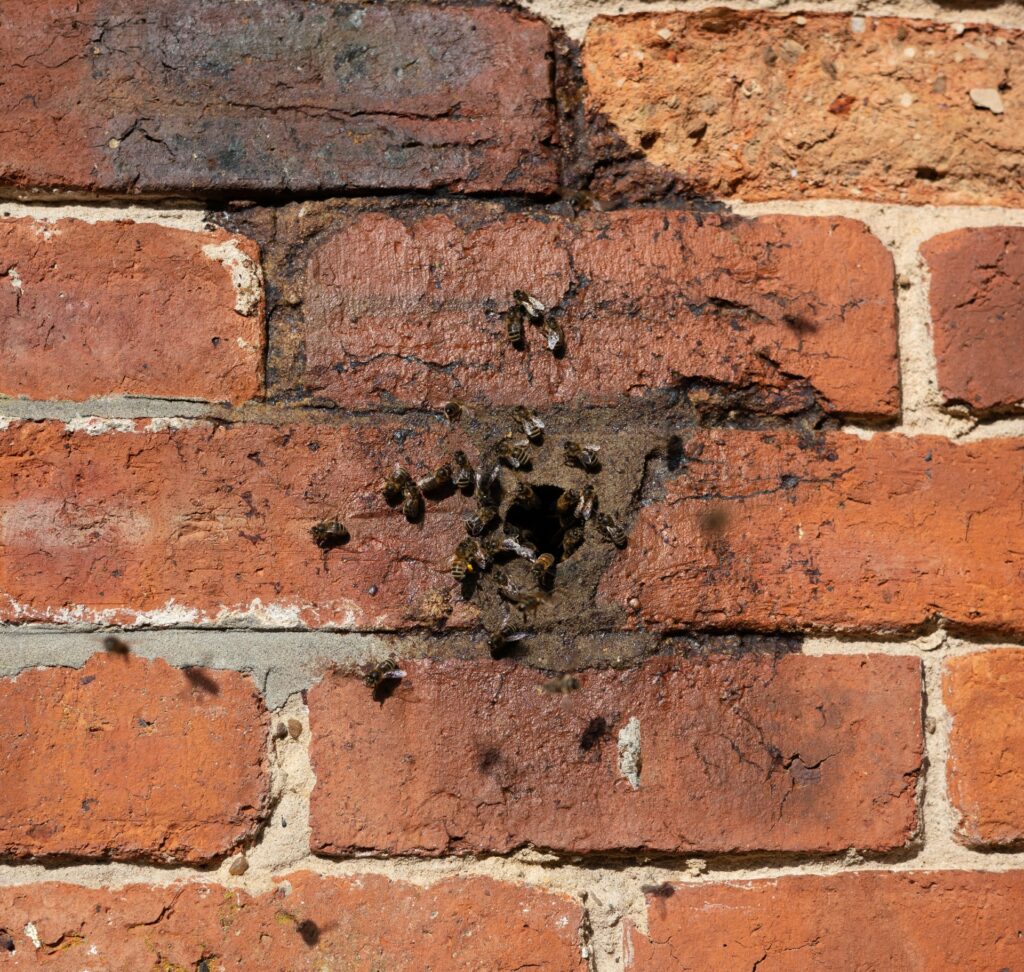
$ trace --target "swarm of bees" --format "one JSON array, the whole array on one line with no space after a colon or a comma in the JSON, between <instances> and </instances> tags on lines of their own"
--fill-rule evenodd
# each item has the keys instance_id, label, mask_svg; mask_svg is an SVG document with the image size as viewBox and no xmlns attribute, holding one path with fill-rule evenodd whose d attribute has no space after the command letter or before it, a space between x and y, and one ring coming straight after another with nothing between
<instances>
[{"instance_id":1,"label":"swarm of bees","mask_svg":"<svg viewBox=\"0 0 1024 972\"><path fill-rule=\"evenodd\" d=\"M541 331L546 347L557 357L563 356L566 349L565 337L562 327L538 298L522 290L513 290L512 295L512 303L504 313L506 339L515 348L521 350L525 343L525 324L529 323Z\"/></svg>"}]
</instances>

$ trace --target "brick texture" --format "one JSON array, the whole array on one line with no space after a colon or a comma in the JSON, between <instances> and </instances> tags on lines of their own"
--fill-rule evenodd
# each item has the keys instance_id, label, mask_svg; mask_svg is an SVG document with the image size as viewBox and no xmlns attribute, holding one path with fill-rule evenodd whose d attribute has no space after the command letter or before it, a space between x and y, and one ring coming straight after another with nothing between
<instances>
[{"instance_id":1,"label":"brick texture","mask_svg":"<svg viewBox=\"0 0 1024 972\"><path fill-rule=\"evenodd\" d=\"M966 29L928 21L808 14L798 17L717 9L691 13L665 13L596 18L588 30L582 59L590 112L606 118L630 147L654 165L678 172L691 192L720 197L736 195L748 199L839 197L900 202L1020 205L1024 200L1018 161L1024 146L1024 103L1021 99L1024 33L974 24ZM978 106L976 99L989 100L1001 113Z\"/></svg>"},{"instance_id":2,"label":"brick texture","mask_svg":"<svg viewBox=\"0 0 1024 972\"><path fill-rule=\"evenodd\" d=\"M7 65L0 103L5 122L0 141L0 184L29 190L53 188L125 193L255 193L448 188L457 191L553 192L557 170L550 145L554 133L549 31L542 22L510 10L419 4L351 5L301 0L239 7L233 0L161 0L142 6L125 0L56 0L42 8L29 0L14 0L0 15L0 59Z\"/></svg>"},{"instance_id":3,"label":"brick texture","mask_svg":"<svg viewBox=\"0 0 1024 972\"><path fill-rule=\"evenodd\" d=\"M318 781L312 797L312 846L317 853L344 854L360 849L428 855L450 852L505 852L527 844L575 853L638 849L669 852L820 851L858 847L882 850L904 845L915 825L915 783L921 764L920 663L910 658L809 658L796 656L654 660L628 671L592 671L579 676L580 688L564 695L544 692L545 676L511 663L408 662L409 676L382 705L356 676L330 675L310 693L313 767ZM625 741L638 739L640 752L629 761L621 752Z\"/></svg>"},{"instance_id":4,"label":"brick texture","mask_svg":"<svg viewBox=\"0 0 1024 972\"><path fill-rule=\"evenodd\" d=\"M0 393L13 396L79 400L102 395L123 394L242 402L261 392L264 333L262 284L257 246L251 241L222 232L197 233L155 225L124 222L87 223L66 218L48 224L29 219L0 220Z\"/></svg>"},{"instance_id":5,"label":"brick texture","mask_svg":"<svg viewBox=\"0 0 1024 972\"><path fill-rule=\"evenodd\" d=\"M1024 228L998 227L958 230L928 240L921 249L931 275L930 294L935 351L940 389L946 401L965 405L980 411L1006 411L1024 409Z\"/></svg>"},{"instance_id":6,"label":"brick texture","mask_svg":"<svg viewBox=\"0 0 1024 972\"><path fill-rule=\"evenodd\" d=\"M1012 846L1024 844L1024 726L1020 717L1024 707L1024 654L1018 649L999 649L951 659L945 664L944 698L952 719L947 777L951 798L960 815L958 838L970 846Z\"/></svg>"},{"instance_id":7,"label":"brick texture","mask_svg":"<svg viewBox=\"0 0 1024 972\"><path fill-rule=\"evenodd\" d=\"M458 433L438 431L437 423L414 426L383 423L314 426L216 425L207 423L122 422L128 431L71 431L61 423L16 423L0 433L0 541L6 554L0 565L0 618L4 620L156 625L254 622L276 626L404 627L465 619L467 611L455 601L446 557L465 534L462 519L476 502L458 495L427 508L425 524L413 524L385 505L379 491L383 475L399 461L421 476L465 445ZM329 552L318 550L309 532L314 524L340 514L352 538Z\"/></svg>"},{"instance_id":8,"label":"brick texture","mask_svg":"<svg viewBox=\"0 0 1024 972\"><path fill-rule=\"evenodd\" d=\"M899 403L892 259L862 224L844 219L773 216L754 220L648 211L588 214L571 219L524 215L370 213L344 218L311 253L305 272L304 322L295 387L276 385L277 393L301 393L348 407L396 403L435 407L450 397L492 404L610 403L703 379L754 392L761 408L785 413L817 402L829 411L893 418ZM526 347L519 351L507 342L502 315L516 289L525 289L545 303L564 329L568 353L558 359L547 350L539 332L527 326Z\"/></svg>"},{"instance_id":9,"label":"brick texture","mask_svg":"<svg viewBox=\"0 0 1024 972\"><path fill-rule=\"evenodd\" d=\"M715 970L719 972L815 972L846 969L928 970L955 969L974 972L1018 968L1024 960L1024 933L1020 905L1024 889L1024 873L967 873L951 871L892 873L877 871L826 877L805 876L730 884L666 885L647 895L647 934L627 925L627 968L634 972Z\"/></svg>"},{"instance_id":10,"label":"brick texture","mask_svg":"<svg viewBox=\"0 0 1024 972\"><path fill-rule=\"evenodd\" d=\"M82 968L110 970L171 970L284 969L304 972L333 968L354 972L411 972L446 969L504 972L527 968L550 972L586 972L579 944L582 916L579 904L570 897L485 879L449 879L425 888L367 873L350 878L327 878L300 871L281 880L274 891L256 896L215 885L129 886L119 890L93 889L54 883L0 889L0 928L5 928L15 950L0 953L5 970L37 969L41 963L55 972L81 972Z\"/></svg>"},{"instance_id":11,"label":"brick texture","mask_svg":"<svg viewBox=\"0 0 1024 972\"><path fill-rule=\"evenodd\" d=\"M957 445L944 438L879 434L868 440L837 432L814 437L790 433L721 430L694 433L684 445L685 468L664 483L664 496L641 508L626 553L617 560L603 581L603 593L623 604L638 598L638 619L659 626L745 627L759 630L904 631L939 617L964 630L1024 632L1024 608L1019 595L1024 559L1024 515L1022 511L1024 446L1013 438Z\"/></svg>"},{"instance_id":12,"label":"brick texture","mask_svg":"<svg viewBox=\"0 0 1024 972\"><path fill-rule=\"evenodd\" d=\"M83 669L55 668L30 670L0 681L0 840L0 856L17 858L63 856L200 863L219 857L258 832L270 798L266 756L267 718L251 679L237 672L174 669L164 662L100 654L89 660Z\"/></svg>"}]
</instances>

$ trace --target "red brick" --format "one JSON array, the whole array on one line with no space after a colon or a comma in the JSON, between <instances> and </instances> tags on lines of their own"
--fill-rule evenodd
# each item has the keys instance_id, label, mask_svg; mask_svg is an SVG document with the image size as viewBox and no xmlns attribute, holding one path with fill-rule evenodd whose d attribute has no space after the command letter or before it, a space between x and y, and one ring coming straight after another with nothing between
<instances>
[{"instance_id":1,"label":"red brick","mask_svg":"<svg viewBox=\"0 0 1024 972\"><path fill-rule=\"evenodd\" d=\"M1016 226L958 230L929 240L920 248L931 274L932 327L940 389L947 402L967 404L972 409L1006 411L1024 407L1024 229Z\"/></svg>"},{"instance_id":2,"label":"red brick","mask_svg":"<svg viewBox=\"0 0 1024 972\"><path fill-rule=\"evenodd\" d=\"M221 856L257 833L268 805L267 716L251 679L237 672L174 669L161 660L94 655L81 670L65 668L35 669L0 680L0 780L0 855L15 858L59 856L199 863Z\"/></svg>"},{"instance_id":3,"label":"red brick","mask_svg":"<svg viewBox=\"0 0 1024 972\"><path fill-rule=\"evenodd\" d=\"M1024 521L1021 517L1023 446L1018 440L994 439L961 446L939 437L879 434L867 441L853 435L721 430L694 434L683 447L689 459L681 473L665 482L664 497L641 507L627 547L601 583L604 595L622 604L639 601L638 618L649 625L793 631L906 631L938 617L968 630L1024 632L1024 604L1019 595L1024 566Z\"/></svg>"},{"instance_id":4,"label":"red brick","mask_svg":"<svg viewBox=\"0 0 1024 972\"><path fill-rule=\"evenodd\" d=\"M587 34L582 61L590 113L606 118L633 150L655 165L679 174L692 193L751 199L837 197L905 202L1021 205L1024 198L1018 163L1024 147L1024 102L1019 98L1024 32L974 24L965 28L922 20L803 14L799 17L716 9L691 13L661 13L595 18ZM1001 89L1002 115L976 106L970 94L973 89Z\"/></svg>"},{"instance_id":5,"label":"red brick","mask_svg":"<svg viewBox=\"0 0 1024 972\"><path fill-rule=\"evenodd\" d=\"M428 506L424 523L411 524L384 503L379 491L382 478L399 461L420 476L466 444L457 432L438 431L438 423L275 426L121 422L129 431L71 431L60 423L15 423L0 434L0 619L10 621L91 622L151 625L254 622L276 626L403 627L466 618L448 570L448 556L464 533L462 519L476 503L460 495ZM349 543L324 553L315 546L309 532L315 523L340 514L352 537Z\"/></svg>"},{"instance_id":6,"label":"red brick","mask_svg":"<svg viewBox=\"0 0 1024 972\"><path fill-rule=\"evenodd\" d=\"M55 0L42 6L29 0L12 0L0 15L0 59L6 66L0 106L5 122L0 139L0 184L29 190L52 189L129 193L327 192L333 190L449 189L459 191L553 192L557 186L549 31L541 21L510 10L408 3L369 6L304 0L239 7L233 0L155 0L142 6L129 0Z\"/></svg>"},{"instance_id":7,"label":"red brick","mask_svg":"<svg viewBox=\"0 0 1024 972\"><path fill-rule=\"evenodd\" d=\"M829 411L893 417L899 403L892 259L861 223L839 218L766 217L754 220L648 211L626 211L565 217L484 214L471 222L445 214L400 218L381 213L350 217L311 255L305 277L302 391L351 407L393 402L434 407L450 397L495 404L608 403L701 379L757 390L773 412L804 407L816 400ZM507 342L501 315L516 288L532 292L560 317L569 350L560 360L549 353L536 330L527 327L527 348L519 352Z\"/></svg>"},{"instance_id":8,"label":"red brick","mask_svg":"<svg viewBox=\"0 0 1024 972\"><path fill-rule=\"evenodd\" d=\"M258 246L251 241L221 231L198 233L155 225L124 222L87 223L66 218L49 224L29 219L0 220L0 363L0 393L12 396L82 400L95 396L124 394L242 402L261 391L264 329Z\"/></svg>"},{"instance_id":9,"label":"red brick","mask_svg":"<svg viewBox=\"0 0 1024 972\"><path fill-rule=\"evenodd\" d=\"M627 968L633 972L712 970L716 972L820 972L824 970L961 970L965 972L1018 969L1024 961L1024 925L1020 903L1024 897L1024 872L998 874L948 871L891 873L868 871L828 877L803 876L761 881L665 886L647 896L647 934L627 923Z\"/></svg>"},{"instance_id":10,"label":"red brick","mask_svg":"<svg viewBox=\"0 0 1024 972\"><path fill-rule=\"evenodd\" d=\"M424 888L369 873L349 878L328 878L301 871L281 880L276 890L258 896L212 884L132 885L116 890L50 883L0 889L0 924L14 940L15 952L0 954L6 970L36 969L41 963L55 972L206 969L210 972L232 969L301 970L343 969L347 972L417 972L446 969L504 972L527 968L550 972L586 972L579 942L584 917L577 901L570 897L483 878L452 878ZM26 929L31 927L39 941L36 946Z\"/></svg>"},{"instance_id":11,"label":"red brick","mask_svg":"<svg viewBox=\"0 0 1024 972\"><path fill-rule=\"evenodd\" d=\"M578 690L562 695L542 691L547 676L508 662L407 662L408 678L380 705L357 676L330 675L310 692L311 756L317 781L311 802L312 848L316 853L345 854L361 849L420 855L508 851L528 845L575 853L636 850L671 852L836 851L853 846L883 851L904 845L916 826L915 783L921 765L920 664L914 659L877 656L811 658L795 654L776 659L752 655L740 658L655 659L631 670L582 672ZM640 726L639 786L634 788L619 762L620 733Z\"/></svg>"},{"instance_id":12,"label":"red brick","mask_svg":"<svg viewBox=\"0 0 1024 972\"><path fill-rule=\"evenodd\" d=\"M947 777L951 800L960 814L957 838L971 846L1016 846L1024 843L1024 725L1020 719L1024 707L1024 651L1007 647L950 659L946 664L943 685L944 698L952 720Z\"/></svg>"}]
</instances>

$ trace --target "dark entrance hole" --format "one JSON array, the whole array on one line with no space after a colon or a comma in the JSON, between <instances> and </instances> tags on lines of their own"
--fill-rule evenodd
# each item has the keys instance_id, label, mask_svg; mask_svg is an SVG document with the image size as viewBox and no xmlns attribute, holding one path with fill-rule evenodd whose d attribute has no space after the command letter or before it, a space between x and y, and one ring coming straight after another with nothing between
<instances>
[{"instance_id":1,"label":"dark entrance hole","mask_svg":"<svg viewBox=\"0 0 1024 972\"><path fill-rule=\"evenodd\" d=\"M564 492L562 488L550 485L527 484L532 490L534 499L532 503L523 501L517 498L510 504L504 521L520 531L522 538L535 545L539 554L549 553L554 556L556 564L563 559L563 546L564 526L557 507L558 501Z\"/></svg>"}]
</instances>

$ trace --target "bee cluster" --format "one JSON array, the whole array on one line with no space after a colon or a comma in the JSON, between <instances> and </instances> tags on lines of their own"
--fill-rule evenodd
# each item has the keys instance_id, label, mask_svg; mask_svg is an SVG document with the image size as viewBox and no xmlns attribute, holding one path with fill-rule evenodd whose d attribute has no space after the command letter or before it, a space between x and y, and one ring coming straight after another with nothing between
<instances>
[{"instance_id":1,"label":"bee cluster","mask_svg":"<svg viewBox=\"0 0 1024 972\"><path fill-rule=\"evenodd\" d=\"M529 323L541 332L546 346L556 357L562 356L566 349L565 336L561 326L540 300L522 290L515 290L512 294L512 303L503 315L506 337L509 343L518 350L522 350L525 344L525 325Z\"/></svg>"}]
</instances>

